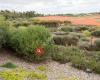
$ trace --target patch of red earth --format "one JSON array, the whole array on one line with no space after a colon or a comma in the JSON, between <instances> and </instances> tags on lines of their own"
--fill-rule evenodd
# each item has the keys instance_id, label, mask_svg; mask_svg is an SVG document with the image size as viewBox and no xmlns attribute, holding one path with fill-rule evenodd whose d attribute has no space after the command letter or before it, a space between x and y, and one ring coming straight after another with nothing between
<instances>
[{"instance_id":1,"label":"patch of red earth","mask_svg":"<svg viewBox=\"0 0 100 80\"><path fill-rule=\"evenodd\" d=\"M100 26L100 22L98 22L98 19L100 19L100 16L91 16L79 17L75 17L61 16L47 16L43 17L36 17L36 19L43 20L47 20L45 21L51 20L49 21L53 20L58 21L63 21L61 22L66 21L71 21L73 23L71 24L78 25L91 25Z\"/></svg>"}]
</instances>

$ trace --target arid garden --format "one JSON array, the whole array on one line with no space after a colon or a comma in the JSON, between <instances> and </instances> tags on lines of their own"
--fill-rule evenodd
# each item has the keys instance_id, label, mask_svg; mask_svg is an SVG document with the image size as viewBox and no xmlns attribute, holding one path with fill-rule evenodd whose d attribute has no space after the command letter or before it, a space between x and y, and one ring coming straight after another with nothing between
<instances>
[{"instance_id":1,"label":"arid garden","mask_svg":"<svg viewBox=\"0 0 100 80\"><path fill-rule=\"evenodd\" d=\"M0 15L0 80L100 80L100 27L95 25L73 25L70 21L46 20L41 20L37 18L36 17L40 15L41 16L40 14L34 14L35 18L31 18L34 16L29 17L28 12L26 18L24 12L22 17L20 13L16 13L17 16L11 16L11 14L7 15L6 14Z\"/></svg>"}]
</instances>

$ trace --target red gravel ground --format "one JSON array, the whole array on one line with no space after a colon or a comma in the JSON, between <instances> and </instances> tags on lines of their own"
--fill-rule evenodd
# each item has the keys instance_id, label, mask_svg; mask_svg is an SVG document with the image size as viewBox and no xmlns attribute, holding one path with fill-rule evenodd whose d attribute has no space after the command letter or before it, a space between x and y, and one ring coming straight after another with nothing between
<instances>
[{"instance_id":1,"label":"red gravel ground","mask_svg":"<svg viewBox=\"0 0 100 80\"><path fill-rule=\"evenodd\" d=\"M36 17L36 19L43 20L50 20L63 21L67 21L65 20L70 21L73 23L71 24L78 25L91 25L100 26L100 15L96 16L87 16L79 17L75 17L61 16L50 16L40 17Z\"/></svg>"}]
</instances>

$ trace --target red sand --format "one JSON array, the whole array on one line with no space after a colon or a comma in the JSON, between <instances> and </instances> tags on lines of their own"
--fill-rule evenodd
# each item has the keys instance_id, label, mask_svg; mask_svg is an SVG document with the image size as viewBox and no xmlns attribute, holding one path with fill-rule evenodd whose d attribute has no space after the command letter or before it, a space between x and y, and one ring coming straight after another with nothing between
<instances>
[{"instance_id":1,"label":"red sand","mask_svg":"<svg viewBox=\"0 0 100 80\"><path fill-rule=\"evenodd\" d=\"M100 15L98 16L87 16L83 17L85 16L81 17L75 17L61 16L50 16L40 17L36 17L36 19L43 20L52 20L63 21L67 21L65 20L70 21L73 23L71 24L78 25L91 25L100 26Z\"/></svg>"}]
</instances>

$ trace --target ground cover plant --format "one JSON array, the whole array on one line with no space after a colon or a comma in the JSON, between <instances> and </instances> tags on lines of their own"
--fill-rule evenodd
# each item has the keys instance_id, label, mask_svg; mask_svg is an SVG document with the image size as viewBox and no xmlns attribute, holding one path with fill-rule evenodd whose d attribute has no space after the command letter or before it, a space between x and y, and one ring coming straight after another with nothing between
<instances>
[{"instance_id":1,"label":"ground cover plant","mask_svg":"<svg viewBox=\"0 0 100 80\"><path fill-rule=\"evenodd\" d=\"M30 71L23 69L18 69L20 68L16 69L12 69L3 71L0 72L0 79L9 80L26 80L24 79L29 80L49 80L46 74L47 73L41 73L34 71ZM73 75L69 77L69 76L60 75L60 77L59 75L57 79L62 80L78 80L78 78L77 77Z\"/></svg>"},{"instance_id":2,"label":"ground cover plant","mask_svg":"<svg viewBox=\"0 0 100 80\"><path fill-rule=\"evenodd\" d=\"M26 80L24 79L33 80L38 80L36 79L43 80L48 80L47 76L45 74L34 72L36 71L30 71L32 72L22 69L15 69L11 70L8 70L0 72L0 78L1 78L5 80Z\"/></svg>"}]
</instances>

